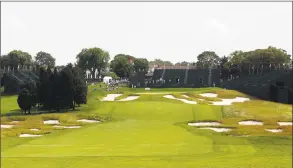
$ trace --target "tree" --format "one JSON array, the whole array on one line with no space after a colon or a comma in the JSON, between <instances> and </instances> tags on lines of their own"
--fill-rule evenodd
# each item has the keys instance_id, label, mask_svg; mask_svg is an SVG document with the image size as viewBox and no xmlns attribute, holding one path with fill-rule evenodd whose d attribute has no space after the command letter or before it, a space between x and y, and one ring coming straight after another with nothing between
<instances>
[{"instance_id":1,"label":"tree","mask_svg":"<svg viewBox=\"0 0 293 168\"><path fill-rule=\"evenodd\" d=\"M12 68L16 70L19 67L17 66L21 66L21 68L25 66L30 66L32 63L32 58L30 54L26 52L24 52L20 50L12 50L14 51L9 52L7 56L10 68L12 69Z\"/></svg>"},{"instance_id":2,"label":"tree","mask_svg":"<svg viewBox=\"0 0 293 168\"><path fill-rule=\"evenodd\" d=\"M280 68L283 64L285 65L289 65L291 61L291 55L287 54L286 50L282 49L278 49L275 47L270 46L266 49L269 53L270 51L273 55L273 58L271 60L271 64L273 64L275 70L278 66Z\"/></svg>"},{"instance_id":3,"label":"tree","mask_svg":"<svg viewBox=\"0 0 293 168\"><path fill-rule=\"evenodd\" d=\"M228 57L225 56L221 58L220 61L221 75L221 79L226 80L229 78L230 71L229 68L229 61Z\"/></svg>"},{"instance_id":4,"label":"tree","mask_svg":"<svg viewBox=\"0 0 293 168\"><path fill-rule=\"evenodd\" d=\"M3 69L8 67L10 63L7 55L3 55L1 56L0 57L0 68Z\"/></svg>"},{"instance_id":5,"label":"tree","mask_svg":"<svg viewBox=\"0 0 293 168\"><path fill-rule=\"evenodd\" d=\"M134 68L136 72L142 71L147 72L148 70L148 60L144 58L135 58L134 61Z\"/></svg>"},{"instance_id":6,"label":"tree","mask_svg":"<svg viewBox=\"0 0 293 168\"><path fill-rule=\"evenodd\" d=\"M32 96L27 89L23 89L19 95L17 100L19 107L23 110L26 115L27 111L30 115L30 111L32 106Z\"/></svg>"},{"instance_id":7,"label":"tree","mask_svg":"<svg viewBox=\"0 0 293 168\"><path fill-rule=\"evenodd\" d=\"M77 61L76 65L83 70L84 75L86 74L86 70L90 70L90 68L88 64L89 58L89 54L88 49L82 49L82 50L76 57Z\"/></svg>"},{"instance_id":8,"label":"tree","mask_svg":"<svg viewBox=\"0 0 293 168\"><path fill-rule=\"evenodd\" d=\"M154 61L150 61L149 64L153 65L164 66L171 66L174 64L169 61L164 61L160 59L155 59Z\"/></svg>"},{"instance_id":9,"label":"tree","mask_svg":"<svg viewBox=\"0 0 293 168\"><path fill-rule=\"evenodd\" d=\"M102 70L104 70L108 65L109 60L110 58L109 53L99 48L90 48L88 49L82 49L82 51L76 56L77 60L77 66L83 70L85 75L86 70L89 70L94 78L95 75L96 70L98 72L98 76L100 76Z\"/></svg>"},{"instance_id":10,"label":"tree","mask_svg":"<svg viewBox=\"0 0 293 168\"><path fill-rule=\"evenodd\" d=\"M174 65L179 66L186 66L191 65L193 64L185 61L182 62L179 62Z\"/></svg>"},{"instance_id":11,"label":"tree","mask_svg":"<svg viewBox=\"0 0 293 168\"><path fill-rule=\"evenodd\" d=\"M30 80L26 82L22 88L25 89L29 90L28 91L31 95L31 103L33 108L37 103L37 87L35 81L31 80Z\"/></svg>"},{"instance_id":12,"label":"tree","mask_svg":"<svg viewBox=\"0 0 293 168\"><path fill-rule=\"evenodd\" d=\"M51 84L50 79L53 74L50 68L47 68L47 70L43 67L40 68L39 81L37 85L37 90L38 106L43 106L43 108L48 109L50 110L52 106L51 98L52 88Z\"/></svg>"},{"instance_id":13,"label":"tree","mask_svg":"<svg viewBox=\"0 0 293 168\"><path fill-rule=\"evenodd\" d=\"M220 64L220 58L215 52L211 51L205 51L203 52L197 56L197 67L202 68L207 68L218 67Z\"/></svg>"},{"instance_id":14,"label":"tree","mask_svg":"<svg viewBox=\"0 0 293 168\"><path fill-rule=\"evenodd\" d=\"M74 80L73 78L74 86L74 101L79 107L80 105L81 104L86 104L87 102L87 88L85 80L81 69L77 67L75 67L72 69Z\"/></svg>"},{"instance_id":15,"label":"tree","mask_svg":"<svg viewBox=\"0 0 293 168\"><path fill-rule=\"evenodd\" d=\"M53 68L55 65L55 58L54 58L48 53L41 51L37 53L35 57L35 60L37 64L38 65L42 67L46 67Z\"/></svg>"},{"instance_id":16,"label":"tree","mask_svg":"<svg viewBox=\"0 0 293 168\"><path fill-rule=\"evenodd\" d=\"M134 68L132 64L129 61L130 58L132 58L131 56L122 54L119 54L114 57L115 58L111 61L111 65L110 66L113 72L114 72L120 77L128 77L134 72Z\"/></svg>"},{"instance_id":17,"label":"tree","mask_svg":"<svg viewBox=\"0 0 293 168\"><path fill-rule=\"evenodd\" d=\"M62 100L61 103L63 108L64 107L65 109L69 108L73 108L71 109L75 110L74 99L75 90L74 85L74 78L72 69L72 65L70 64L69 63L60 73L60 88L62 88L62 90L60 90L60 96Z\"/></svg>"},{"instance_id":18,"label":"tree","mask_svg":"<svg viewBox=\"0 0 293 168\"><path fill-rule=\"evenodd\" d=\"M50 78L51 92L51 101L52 107L53 107L58 111L59 111L61 107L60 98L60 93L62 89L61 87L60 89L60 84L59 79L60 81L59 74L56 67L55 66L53 74Z\"/></svg>"}]
</instances>

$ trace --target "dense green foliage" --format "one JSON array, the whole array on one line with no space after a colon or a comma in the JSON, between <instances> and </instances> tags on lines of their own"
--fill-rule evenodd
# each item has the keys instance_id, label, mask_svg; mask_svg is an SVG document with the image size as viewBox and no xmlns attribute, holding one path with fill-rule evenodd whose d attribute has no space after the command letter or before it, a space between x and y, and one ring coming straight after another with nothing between
<instances>
[{"instance_id":1,"label":"dense green foliage","mask_svg":"<svg viewBox=\"0 0 293 168\"><path fill-rule=\"evenodd\" d=\"M100 48L90 48L88 49L82 49L82 51L76 56L77 60L77 66L83 70L83 71L85 75L86 70L89 70L94 78L96 78L95 75L96 70L98 73L98 78L101 74L101 71L106 69L108 66L108 64L110 57L108 52L103 50Z\"/></svg>"},{"instance_id":2,"label":"dense green foliage","mask_svg":"<svg viewBox=\"0 0 293 168\"><path fill-rule=\"evenodd\" d=\"M157 65L162 66L166 65L164 66L171 66L174 64L169 61L164 61L160 59L154 59L154 61L152 61L148 62L152 65Z\"/></svg>"},{"instance_id":3,"label":"dense green foliage","mask_svg":"<svg viewBox=\"0 0 293 168\"><path fill-rule=\"evenodd\" d=\"M20 70L36 70L40 68L41 67L48 67L53 68L55 65L55 58L54 58L48 53L42 51L37 53L35 57L35 60L33 60L31 55L29 53L19 50L14 50L5 55L0 56L0 67L3 71L5 68L6 72L9 68L10 71L15 70L13 71Z\"/></svg>"},{"instance_id":4,"label":"dense green foliage","mask_svg":"<svg viewBox=\"0 0 293 168\"><path fill-rule=\"evenodd\" d=\"M32 64L32 57L29 53L21 51L22 50L14 50L5 55L1 56L0 59L1 69L4 69L4 67L8 68L9 67L12 71L12 69L16 70L20 65L20 68L23 68L24 66L28 66Z\"/></svg>"},{"instance_id":5,"label":"dense green foliage","mask_svg":"<svg viewBox=\"0 0 293 168\"><path fill-rule=\"evenodd\" d=\"M205 51L203 52L197 56L197 67L200 68L215 68L219 65L220 61L220 57L214 52L212 51Z\"/></svg>"},{"instance_id":6,"label":"dense green foliage","mask_svg":"<svg viewBox=\"0 0 293 168\"><path fill-rule=\"evenodd\" d=\"M288 68L292 66L291 57L285 50L276 48L276 47L269 46L268 48L264 49L258 49L246 52L239 50L232 52L227 58L226 56L220 57L213 51L205 51L197 56L197 67L202 68L207 68L211 66L215 68L221 68L222 79L227 79L230 75L234 76L251 75L255 75L263 73L264 71L268 71Z\"/></svg>"},{"instance_id":7,"label":"dense green foliage","mask_svg":"<svg viewBox=\"0 0 293 168\"><path fill-rule=\"evenodd\" d=\"M117 74L117 76L124 78L124 77L128 77L132 74L136 72L146 72L148 71L149 63L147 59L143 58L136 58L132 56L123 54L117 54L111 62L110 66L111 70Z\"/></svg>"},{"instance_id":8,"label":"dense green foliage","mask_svg":"<svg viewBox=\"0 0 293 168\"><path fill-rule=\"evenodd\" d=\"M35 59L36 64L40 66L41 67L46 67L53 68L55 65L55 58L54 58L48 53L41 51L37 53Z\"/></svg>"},{"instance_id":9,"label":"dense green foliage","mask_svg":"<svg viewBox=\"0 0 293 168\"><path fill-rule=\"evenodd\" d=\"M49 67L46 71L43 67L40 70L39 80L37 84L33 82L29 82L25 84L23 89L26 92L21 91L20 96L24 94L24 95L29 94L30 98L30 107L34 107L37 103L39 109L40 108L48 111L55 110L59 111L62 109L66 110L70 108L74 110L76 105L85 104L87 103L87 88L82 71L82 70L77 67L74 67L70 64L58 72L56 67L53 73ZM24 99L19 99L19 104L21 109L26 110L26 106L21 106ZM27 104L25 101L23 104Z\"/></svg>"},{"instance_id":10,"label":"dense green foliage","mask_svg":"<svg viewBox=\"0 0 293 168\"><path fill-rule=\"evenodd\" d=\"M129 77L134 71L133 62L132 64L129 60L134 58L134 57L127 55L121 54L117 54L111 62L110 66L111 70L117 74L117 76L124 78L125 77Z\"/></svg>"},{"instance_id":11,"label":"dense green foliage","mask_svg":"<svg viewBox=\"0 0 293 168\"><path fill-rule=\"evenodd\" d=\"M32 94L25 88L24 88L19 95L17 101L20 108L21 109L23 110L26 115L26 112L30 113L30 111L33 105L32 96Z\"/></svg>"}]
</instances>

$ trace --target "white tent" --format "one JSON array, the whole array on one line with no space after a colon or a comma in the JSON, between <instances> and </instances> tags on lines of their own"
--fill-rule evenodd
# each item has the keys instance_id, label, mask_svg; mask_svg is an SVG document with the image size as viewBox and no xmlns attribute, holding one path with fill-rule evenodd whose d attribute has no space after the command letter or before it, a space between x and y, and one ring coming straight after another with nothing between
<instances>
[{"instance_id":1,"label":"white tent","mask_svg":"<svg viewBox=\"0 0 293 168\"><path fill-rule=\"evenodd\" d=\"M107 84L108 84L112 81L112 77L108 76L106 76L103 78L103 82Z\"/></svg>"}]
</instances>

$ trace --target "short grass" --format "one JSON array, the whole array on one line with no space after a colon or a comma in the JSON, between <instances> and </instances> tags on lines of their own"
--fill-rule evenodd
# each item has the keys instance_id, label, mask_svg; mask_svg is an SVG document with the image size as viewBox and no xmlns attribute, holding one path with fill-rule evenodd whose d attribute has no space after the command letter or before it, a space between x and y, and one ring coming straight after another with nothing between
<instances>
[{"instance_id":1,"label":"short grass","mask_svg":"<svg viewBox=\"0 0 293 168\"><path fill-rule=\"evenodd\" d=\"M139 99L125 102L104 102L98 101L107 94L118 91L107 92L98 85L89 86L88 104L81 107L77 111L73 112L46 114L38 114L29 116L1 117L1 122L6 123L15 120L22 121L13 129L1 129L1 150L2 158L1 167L9 168L16 167L40 168L51 167L61 168L69 167L76 168L85 167L89 168L98 167L116 168L125 167L147 167L151 168L174 167L185 167L228 168L232 167L243 168L257 168L261 167L272 168L285 168L292 167L292 126L282 127L283 133L272 133L264 131L265 128L279 128L276 121L292 121L292 106L258 100L222 107L203 104L185 104L180 101L163 98L164 94L172 94L176 97L183 98L182 94L195 95L189 100L195 100L197 94L205 92L218 93L220 98L235 98L232 96L246 96L238 92L214 88L196 89L192 88L178 89L152 89L148 91L141 89L120 88L119 92L125 97L133 94L140 95ZM186 125L191 121L202 121L209 120L222 122L224 127L231 127L234 131L226 133L219 133L208 130L203 130ZM81 129L73 129L55 130L50 126L42 124L43 119L57 119L61 121L61 125L82 125ZM18 138L16 135L27 130L32 127L39 127L45 135L37 138ZM264 120L264 126L239 126L237 122L246 119ZM80 118L98 119L104 122L96 124L82 124L75 121ZM8 113L18 108L14 101L13 107L4 107L3 115ZM251 135L247 137L239 137L234 135L247 135Z\"/></svg>"}]
</instances>

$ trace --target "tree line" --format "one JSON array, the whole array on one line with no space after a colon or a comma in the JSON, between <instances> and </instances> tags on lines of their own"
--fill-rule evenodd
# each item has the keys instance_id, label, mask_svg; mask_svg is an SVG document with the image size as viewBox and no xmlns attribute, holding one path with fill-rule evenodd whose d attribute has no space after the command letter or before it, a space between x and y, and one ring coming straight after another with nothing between
<instances>
[{"instance_id":1,"label":"tree line","mask_svg":"<svg viewBox=\"0 0 293 168\"><path fill-rule=\"evenodd\" d=\"M76 65L82 69L84 73L85 74L87 70L90 71L91 75L95 78L96 71L98 77L102 75L102 71L104 76L108 73L107 69L108 67L110 71L115 73L118 77L123 78L128 77L133 73L137 72L138 71L147 71L148 69L148 60L145 58L136 58L133 56L128 55L124 54L118 54L115 56L111 62L109 62L110 58L109 53L106 51L100 48L84 48L76 57L77 61Z\"/></svg>"},{"instance_id":2,"label":"tree line","mask_svg":"<svg viewBox=\"0 0 293 168\"><path fill-rule=\"evenodd\" d=\"M97 47L91 48L83 48L80 53L77 54L76 58L77 60L75 65L80 68L85 77L86 71L90 71L92 77L95 78L96 71L98 77L108 75L110 70L111 76L115 77L126 78L132 74L139 71L147 72L150 65L164 66L188 66L192 65L198 68L220 68L225 79L229 76L238 76L241 74L257 74L267 69L274 70L290 66L291 64L291 57L285 50L270 46L268 48L249 51L236 50L227 56L220 57L213 51L204 51L197 56L197 61L191 62L184 61L173 64L172 62L166 60L156 59L152 61L149 61L145 58L137 58L137 57L125 54L117 54L110 62L110 57L109 52ZM9 66L11 70L12 67L30 65L36 65L39 67L54 67L55 63L55 59L49 53L43 52L39 52L35 57L35 61L33 61L31 56L26 52L15 50L5 55L0 57L0 65L2 69Z\"/></svg>"},{"instance_id":3,"label":"tree line","mask_svg":"<svg viewBox=\"0 0 293 168\"><path fill-rule=\"evenodd\" d=\"M55 111L66 110L70 109L75 110L75 107L87 103L87 88L83 73L81 69L77 67L74 67L70 64L69 64L59 72L55 66L53 72L50 67L46 69L43 67L40 68L39 81L28 81L23 87L18 97L17 101L19 106L25 113L29 113L34 106L41 110Z\"/></svg>"},{"instance_id":4,"label":"tree line","mask_svg":"<svg viewBox=\"0 0 293 168\"><path fill-rule=\"evenodd\" d=\"M8 69L12 70L23 69L28 69L30 68L35 70L40 68L41 67L46 67L53 68L55 65L55 58L53 57L48 53L41 51L37 53L33 61L33 57L28 53L20 50L14 50L5 55L1 55L0 58L0 68L4 70L4 69L8 70Z\"/></svg>"}]
</instances>

